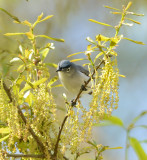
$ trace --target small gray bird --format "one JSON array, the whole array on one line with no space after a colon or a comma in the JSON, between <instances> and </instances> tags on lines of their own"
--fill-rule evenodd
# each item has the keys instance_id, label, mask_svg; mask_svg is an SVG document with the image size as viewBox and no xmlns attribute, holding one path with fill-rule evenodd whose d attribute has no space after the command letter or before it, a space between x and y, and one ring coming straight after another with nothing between
<instances>
[{"instance_id":1,"label":"small gray bird","mask_svg":"<svg viewBox=\"0 0 147 160\"><path fill-rule=\"evenodd\" d=\"M84 84L84 82L88 80L89 78L89 71L87 70L83 67L79 65L77 65L67 60L63 60L59 62L58 65L56 72L58 72L59 78L61 82L67 91L74 95L74 96L78 94L81 88ZM89 85L83 90L85 90L87 94L88 92L90 95L90 90L88 90L88 88L90 89L91 84L89 87Z\"/></svg>"}]
</instances>

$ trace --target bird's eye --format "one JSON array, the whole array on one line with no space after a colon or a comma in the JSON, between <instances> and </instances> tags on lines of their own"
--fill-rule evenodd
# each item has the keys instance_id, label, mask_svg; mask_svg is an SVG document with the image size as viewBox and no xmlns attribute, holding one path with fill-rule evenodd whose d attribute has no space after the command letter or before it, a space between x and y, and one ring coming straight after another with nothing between
<instances>
[{"instance_id":1,"label":"bird's eye","mask_svg":"<svg viewBox=\"0 0 147 160\"><path fill-rule=\"evenodd\" d=\"M68 67L66 71L69 72L70 70L70 66L69 69Z\"/></svg>"}]
</instances>

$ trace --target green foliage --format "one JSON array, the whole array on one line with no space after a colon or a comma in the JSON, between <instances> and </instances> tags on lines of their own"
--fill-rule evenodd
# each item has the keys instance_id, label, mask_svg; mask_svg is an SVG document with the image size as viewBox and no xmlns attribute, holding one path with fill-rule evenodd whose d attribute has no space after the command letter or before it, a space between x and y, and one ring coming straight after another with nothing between
<instances>
[{"instance_id":1,"label":"green foliage","mask_svg":"<svg viewBox=\"0 0 147 160\"><path fill-rule=\"evenodd\" d=\"M141 127L142 128L147 128L147 125L136 125L136 122L140 120L143 116L146 116L147 112L147 111L143 111L143 112L138 115L138 116L134 118L130 124L129 124L127 128L123 123L121 119L115 116L107 117L103 120L103 122L96 124L93 125L96 126L107 126L111 125L118 126L125 130L127 134L126 141L126 153L125 157L126 157L125 159L127 160L128 158L128 151L129 147L132 147L134 150L138 158L138 159L142 160L147 158L147 152L146 154L143 148L142 149L141 143L145 142L146 144L146 140L140 141L135 138L130 136L132 130L135 128Z\"/></svg>"},{"instance_id":2,"label":"green foliage","mask_svg":"<svg viewBox=\"0 0 147 160\"><path fill-rule=\"evenodd\" d=\"M107 6L105 7L111 9L118 11L117 13L121 15L121 19L117 26L114 26L91 19L92 22L115 29L115 36L109 37L100 34L96 35L94 40L89 37L86 38L89 43L85 51L72 54L67 57L69 57L84 53L85 58L73 59L72 62L84 60L89 62L83 65L88 65L90 76L89 80L84 84L85 88L90 82L92 86L92 100L87 108L81 104L80 97L83 91L79 90L78 96L74 99L75 108L68 100L65 94L62 95L65 101L66 114L58 129L57 105L56 105L52 91L52 87L60 87L62 86L53 84L58 80L58 77L50 77L50 70L46 67L48 66L57 68L57 64L53 63L45 63L44 60L49 54L51 49L55 49L53 43L48 43L39 48L36 40L39 38L44 38L55 41L64 42L63 39L54 38L46 35L35 35L34 31L37 24L45 21L54 16L50 15L43 18L43 12L38 16L36 21L32 23L26 20L22 21L5 10L1 8L0 9L12 18L14 22L28 27L28 32L6 33L5 36L26 36L29 42L30 47L25 47L21 44L18 45L19 50L19 54L17 54L10 60L10 64L16 63L18 64L17 69L12 73L17 73L16 77L5 77L5 75L2 75L0 87L0 122L5 125L0 125L0 147L1 151L0 156L1 159L8 157L15 157L17 150L21 153L20 157L32 157L32 159L38 158L51 159L53 160L58 159L69 159L64 156L68 153L72 155L70 159L77 159L82 155L90 152L94 150L96 153L95 160L103 159L102 154L105 150L112 149L119 149L122 147L115 147L113 148L99 144L91 140L91 132L93 126L108 125L116 125L120 127L125 128L122 120L117 117L111 115L114 109L117 109L119 100L118 93L118 83L120 75L117 65L117 54L115 50L121 40L126 39L132 42L143 45L142 42L135 41L128 38L124 38L119 32L122 25L130 25L124 22L126 20L139 24L140 23L132 19L125 18L128 14L133 15L139 15L128 11L132 3L130 1L127 6L123 6L122 10ZM130 138L130 143L136 152L137 148L136 145L138 142L132 138ZM143 114L133 120L132 124L127 129L128 134L133 127L135 123ZM5 81L9 78L11 84L8 88ZM139 150L143 152L140 145ZM6 153L8 151L15 154ZM95 55L93 59L91 55ZM99 122L103 120L103 124Z\"/></svg>"}]
</instances>

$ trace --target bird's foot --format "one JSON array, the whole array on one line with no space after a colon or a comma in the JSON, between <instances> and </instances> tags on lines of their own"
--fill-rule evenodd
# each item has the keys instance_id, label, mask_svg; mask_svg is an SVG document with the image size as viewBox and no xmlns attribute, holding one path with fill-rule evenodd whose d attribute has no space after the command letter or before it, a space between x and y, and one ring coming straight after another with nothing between
<instances>
[{"instance_id":1,"label":"bird's foot","mask_svg":"<svg viewBox=\"0 0 147 160\"><path fill-rule=\"evenodd\" d=\"M74 99L72 100L71 101L71 106L74 107L75 107L76 103Z\"/></svg>"},{"instance_id":2,"label":"bird's foot","mask_svg":"<svg viewBox=\"0 0 147 160\"><path fill-rule=\"evenodd\" d=\"M83 85L81 87L82 92L83 91L87 91L86 87Z\"/></svg>"}]
</instances>

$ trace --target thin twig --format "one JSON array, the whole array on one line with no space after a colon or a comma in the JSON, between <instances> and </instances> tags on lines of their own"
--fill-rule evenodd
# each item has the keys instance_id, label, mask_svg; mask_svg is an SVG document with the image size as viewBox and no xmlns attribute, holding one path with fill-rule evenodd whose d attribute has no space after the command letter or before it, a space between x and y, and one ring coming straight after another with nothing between
<instances>
[{"instance_id":1,"label":"thin twig","mask_svg":"<svg viewBox=\"0 0 147 160\"><path fill-rule=\"evenodd\" d=\"M35 158L45 158L45 156L44 155L40 155L30 154L7 154L7 157L14 157L15 158L22 157Z\"/></svg>"},{"instance_id":2,"label":"thin twig","mask_svg":"<svg viewBox=\"0 0 147 160\"><path fill-rule=\"evenodd\" d=\"M59 130L59 131L56 143L53 156L56 160L57 156L58 147L61 135L63 128L68 117L68 115L66 115L63 121Z\"/></svg>"},{"instance_id":3,"label":"thin twig","mask_svg":"<svg viewBox=\"0 0 147 160\"><path fill-rule=\"evenodd\" d=\"M6 92L7 95L10 100L10 104L12 101L12 96L10 90L3 81L3 87Z\"/></svg>"}]
</instances>

